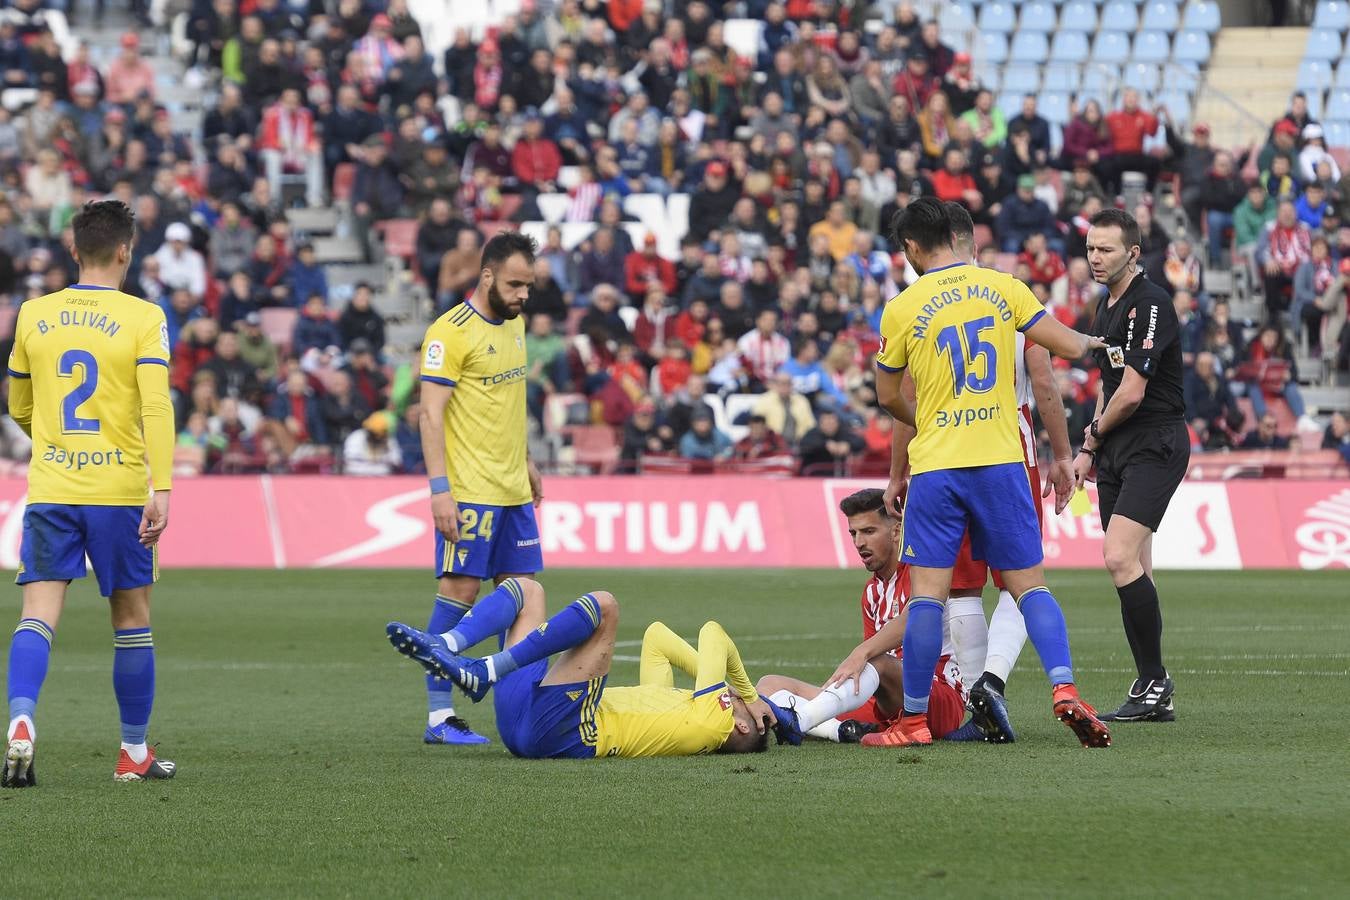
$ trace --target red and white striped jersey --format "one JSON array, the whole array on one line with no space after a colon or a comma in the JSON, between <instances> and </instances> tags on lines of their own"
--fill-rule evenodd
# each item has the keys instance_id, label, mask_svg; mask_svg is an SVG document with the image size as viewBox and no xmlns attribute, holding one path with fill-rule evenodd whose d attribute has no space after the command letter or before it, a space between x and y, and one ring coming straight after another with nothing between
<instances>
[{"instance_id":1,"label":"red and white striped jersey","mask_svg":"<svg viewBox=\"0 0 1350 900\"><path fill-rule=\"evenodd\" d=\"M791 348L787 339L776 331L765 338L757 328L740 337L737 343L738 350L747 368L756 379L766 382L787 362L791 355Z\"/></svg>"},{"instance_id":2,"label":"red and white striped jersey","mask_svg":"<svg viewBox=\"0 0 1350 900\"><path fill-rule=\"evenodd\" d=\"M1016 343L1015 360L1015 394L1019 409L1018 425L1025 463L1029 468L1037 465L1036 445L1032 414L1033 393L1025 363L1025 355L1027 343L1024 333L1018 332L1015 336Z\"/></svg>"},{"instance_id":3,"label":"red and white striped jersey","mask_svg":"<svg viewBox=\"0 0 1350 900\"><path fill-rule=\"evenodd\" d=\"M890 579L884 580L874 575L864 586L861 600L863 641L869 640L888 622L900 615L910 596L910 584L908 567L902 564ZM941 678L964 695L960 673L951 655L953 651L945 615L942 653L935 672L936 677ZM897 658L901 657L901 647L887 652Z\"/></svg>"}]
</instances>

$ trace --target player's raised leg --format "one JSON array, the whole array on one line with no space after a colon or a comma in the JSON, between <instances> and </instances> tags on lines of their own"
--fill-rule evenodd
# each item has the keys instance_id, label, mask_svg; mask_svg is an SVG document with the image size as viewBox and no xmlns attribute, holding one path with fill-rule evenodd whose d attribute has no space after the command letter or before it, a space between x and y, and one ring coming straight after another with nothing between
<instances>
[{"instance_id":1,"label":"player's raised leg","mask_svg":"<svg viewBox=\"0 0 1350 900\"><path fill-rule=\"evenodd\" d=\"M48 671L52 640L62 610L67 583L63 581L42 581L24 585L23 609L10 646L7 677L9 716L3 774L0 778L0 787L25 787L37 785L34 765L36 733L34 718L37 701Z\"/></svg>"},{"instance_id":2,"label":"player's raised leg","mask_svg":"<svg viewBox=\"0 0 1350 900\"><path fill-rule=\"evenodd\" d=\"M900 679L898 662L891 656L881 656L866 665L857 680L822 688L807 683L777 675L765 676L756 685L757 691L773 703L796 716L796 731L833 741L843 743L840 732L843 717L864 705L877 694L881 679L878 667L891 671L897 683ZM892 713L899 707L891 707Z\"/></svg>"}]
</instances>

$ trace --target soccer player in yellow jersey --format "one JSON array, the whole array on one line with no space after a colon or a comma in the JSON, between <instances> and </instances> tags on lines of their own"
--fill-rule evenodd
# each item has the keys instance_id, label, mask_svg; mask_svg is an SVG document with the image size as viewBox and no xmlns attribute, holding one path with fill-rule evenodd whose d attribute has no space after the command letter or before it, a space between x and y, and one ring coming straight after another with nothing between
<instances>
[{"instance_id":1,"label":"soccer player in yellow jersey","mask_svg":"<svg viewBox=\"0 0 1350 900\"><path fill-rule=\"evenodd\" d=\"M921 277L887 305L883 314L877 378L878 401L900 421L917 429L909 448L910 476L904 514L902 559L909 565L912 595L903 616L893 619L845 660L827 684L855 678L868 659L901 643L905 697L901 720L884 734L888 746L931 744L927 715L931 675L943 649L943 607L964 533L969 528L973 556L998 569L1024 616L1027 632L1052 683L1055 714L1071 728L1085 746L1110 746L1110 733L1076 691L1066 628L1061 610L1045 585L1040 525L1027 483L1017 423L1018 405L1014 388L1015 336L1018 331L1060 357L1077 358L1102 342L1068 329L1047 313L1028 288L1011 276L965 263L954 254L950 216L941 200L920 197L898 213L893 224L894 238ZM909 402L900 386L907 368L915 383L916 400ZM894 497L900 473L893 472L888 496Z\"/></svg>"},{"instance_id":2,"label":"soccer player in yellow jersey","mask_svg":"<svg viewBox=\"0 0 1350 900\"><path fill-rule=\"evenodd\" d=\"M439 588L427 630L435 634L451 631L475 602L483 579L499 583L512 576L532 575L543 569L534 507L542 498L540 479L526 452L526 356L522 310L533 280L534 239L515 232L501 232L488 241L482 252L479 282L471 298L449 310L429 326L423 343L421 369L421 438L431 489L431 506L436 531L434 564ZM454 714L452 684L428 675L428 721L424 741L436 744L479 744L488 742Z\"/></svg>"},{"instance_id":3,"label":"soccer player in yellow jersey","mask_svg":"<svg viewBox=\"0 0 1350 900\"><path fill-rule=\"evenodd\" d=\"M754 752L766 749L768 733L778 722L772 705L756 693L733 642L715 621L703 625L696 650L659 622L648 627L642 643L639 686L606 686L618 621L618 603L604 590L586 594L546 620L544 589L535 581L510 578L479 602L454 631L440 637L394 622L387 629L394 646L431 670L452 679L477 703L495 683L494 703L499 734L510 753L527 758L565 758L685 756L719 752ZM463 649L505 631L505 650L479 659L456 655ZM676 669L694 678L692 690L674 687Z\"/></svg>"},{"instance_id":4,"label":"soccer player in yellow jersey","mask_svg":"<svg viewBox=\"0 0 1350 900\"><path fill-rule=\"evenodd\" d=\"M69 581L86 576L86 556L92 564L101 594L109 599L114 636L113 684L120 711L122 742L114 777L119 781L171 778L176 768L147 747L146 734L154 697L154 653L150 622L150 585L157 579L156 546L168 523L175 428L169 394L169 337L161 308L119 290L129 266L135 235L134 214L124 203L109 200L86 204L73 220L74 254L80 268L79 284L27 302L20 309L9 363L11 416L33 439L18 581L23 587L22 617L11 642L8 672L9 723L3 778L5 787L34 785L34 712L48 666L52 638L62 612Z\"/></svg>"}]
</instances>

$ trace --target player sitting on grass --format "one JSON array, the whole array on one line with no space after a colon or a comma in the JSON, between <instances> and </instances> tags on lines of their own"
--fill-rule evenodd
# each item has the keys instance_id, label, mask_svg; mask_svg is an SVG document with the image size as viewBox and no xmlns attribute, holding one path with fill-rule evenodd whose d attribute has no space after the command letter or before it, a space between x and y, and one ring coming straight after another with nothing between
<instances>
[{"instance_id":1,"label":"player sitting on grass","mask_svg":"<svg viewBox=\"0 0 1350 900\"><path fill-rule=\"evenodd\" d=\"M544 588L533 580L512 577L478 602L453 630L436 636L397 622L388 624L387 633L396 650L420 662L435 677L453 680L476 703L493 687L497 726L503 742L512 755L529 758L568 758L673 756L764 751L768 731L777 721L774 710L753 688L734 644L716 621L703 625L696 650L659 622L648 627L642 644L639 685L606 688L618 621L618 604L610 593L599 591L584 595L547 620ZM504 650L486 658L467 658L457 652L505 632ZM693 690L674 688L674 668L695 678Z\"/></svg>"},{"instance_id":2,"label":"player sitting on grass","mask_svg":"<svg viewBox=\"0 0 1350 900\"><path fill-rule=\"evenodd\" d=\"M903 705L903 677L898 648L871 658L856 679L819 687L783 675L770 675L760 678L757 690L790 714L782 724L790 730L791 715L795 713L797 729L815 736L845 743L868 742L866 735L897 720ZM881 489L864 489L842 499L840 509L847 518L849 532L862 563L872 575L862 591L863 643L869 640L890 620L902 616L909 594L908 570L900 561L901 522L887 513ZM936 735L945 736L957 730L965 711L958 672L949 654L943 653L934 676L929 711L930 728Z\"/></svg>"}]
</instances>

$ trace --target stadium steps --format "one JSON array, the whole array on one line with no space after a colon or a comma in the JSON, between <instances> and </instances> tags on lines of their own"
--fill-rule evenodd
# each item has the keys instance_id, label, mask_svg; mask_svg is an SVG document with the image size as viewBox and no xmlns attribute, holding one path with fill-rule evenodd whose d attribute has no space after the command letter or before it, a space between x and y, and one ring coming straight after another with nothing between
<instances>
[{"instance_id":1,"label":"stadium steps","mask_svg":"<svg viewBox=\"0 0 1350 900\"><path fill-rule=\"evenodd\" d=\"M303 232L313 237L332 235L337 231L340 216L336 209L329 207L318 208L304 207L286 209L286 218L291 228L296 231Z\"/></svg>"},{"instance_id":2,"label":"stadium steps","mask_svg":"<svg viewBox=\"0 0 1350 900\"><path fill-rule=\"evenodd\" d=\"M1307 41L1308 28L1274 28L1226 27L1217 34L1212 55L1206 71L1206 79L1197 99L1194 120L1210 123L1214 141L1218 146L1245 147L1258 138L1264 138L1264 131L1257 133L1255 124L1214 91L1222 92L1263 123L1273 122L1286 112Z\"/></svg>"},{"instance_id":3,"label":"stadium steps","mask_svg":"<svg viewBox=\"0 0 1350 900\"><path fill-rule=\"evenodd\" d=\"M362 263L365 258L360 242L353 237L316 237L313 242L317 261L322 264L339 263Z\"/></svg>"}]
</instances>

